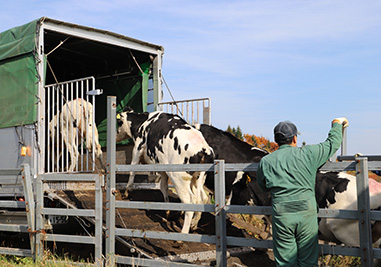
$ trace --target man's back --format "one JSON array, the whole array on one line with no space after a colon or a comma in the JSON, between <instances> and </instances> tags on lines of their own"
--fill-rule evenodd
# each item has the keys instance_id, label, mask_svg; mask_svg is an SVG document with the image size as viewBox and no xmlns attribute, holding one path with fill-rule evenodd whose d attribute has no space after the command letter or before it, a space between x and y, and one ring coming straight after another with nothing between
<instances>
[{"instance_id":1,"label":"man's back","mask_svg":"<svg viewBox=\"0 0 381 267\"><path fill-rule=\"evenodd\" d=\"M266 156L261 160L257 174L258 178L258 183L263 190L271 191L273 198L279 196L290 196L297 193L303 193L307 191L314 193L314 189L317 169L331 157L339 147L341 143L342 133L342 128L340 124L334 124L327 139L322 143L315 145L309 145L299 148L287 144L281 145L278 150Z\"/></svg>"}]
</instances>

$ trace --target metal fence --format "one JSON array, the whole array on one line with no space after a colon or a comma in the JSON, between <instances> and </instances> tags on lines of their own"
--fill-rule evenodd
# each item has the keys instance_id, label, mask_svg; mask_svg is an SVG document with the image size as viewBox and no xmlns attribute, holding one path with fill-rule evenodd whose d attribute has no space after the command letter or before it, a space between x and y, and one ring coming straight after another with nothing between
<instances>
[{"instance_id":1,"label":"metal fence","mask_svg":"<svg viewBox=\"0 0 381 267\"><path fill-rule=\"evenodd\" d=\"M108 97L107 103L108 133L107 155L108 163L107 186L106 219L106 255L114 259L116 263L129 264L139 264L139 266L191 266L187 264L129 257L119 255L115 255L115 238L119 236L130 237L174 240L209 243L216 244L216 260L217 266L227 266L227 255L226 250L227 246L246 246L258 248L272 248L272 240L259 240L226 236L226 213L262 214L271 215L271 207L261 207L225 205L225 171L256 171L258 164L254 163L248 164L225 164L223 160L216 160L214 164L163 165L116 165L115 155L116 97ZM134 201L115 201L115 178L117 172L127 172L129 171L141 172L164 171L214 171L215 177L215 205L140 202ZM377 161L369 161L367 157L352 158L347 162L329 162L322 167L321 171L356 171L358 199L358 210L343 210L321 209L318 217L325 218L337 218L355 220L359 221L360 247L347 247L332 245L320 245L321 251L325 254L336 254L361 257L362 266L373 266L372 259L381 259L381 250L377 248L372 248L371 221L381 220L381 211L370 211L369 202L369 195L368 170L381 170L381 163ZM115 208L132 208L156 210L174 210L208 212L214 212L216 223L216 235L212 236L151 231L145 231L134 229L115 228ZM368 157L373 160L379 160L376 158Z\"/></svg>"},{"instance_id":2,"label":"metal fence","mask_svg":"<svg viewBox=\"0 0 381 267\"><path fill-rule=\"evenodd\" d=\"M18 214L23 210L25 210L27 224L5 223L0 223L0 231L7 232L25 233L29 235L30 245L30 249L7 247L0 247L0 254L17 256L32 257L38 260L42 259L44 254L44 243L48 241L56 242L94 244L94 257L96 266L103 266L102 243L103 224L102 213L103 202L101 185L104 185L104 176L96 174L48 174L38 175L36 179L32 179L31 170L28 164L23 164L20 169L0 169L0 182L1 186L8 185L17 187L22 186L24 193L23 197L26 201L12 200L0 200L0 209L7 210L10 216L16 216L13 210L17 209ZM73 206L69 208L53 208L44 206L44 199L46 196L53 199L57 197L54 193L44 187L44 183L61 183L63 182L93 182L95 185L95 198L94 209L79 209ZM86 217L94 223L95 232L93 236L67 235L48 233L46 226L50 216L63 216ZM12 177L17 176L17 179L8 177Z\"/></svg>"},{"instance_id":3,"label":"metal fence","mask_svg":"<svg viewBox=\"0 0 381 267\"><path fill-rule=\"evenodd\" d=\"M102 92L95 89L95 81L94 77L84 78L45 86L46 96L46 116L47 120L46 129L46 148L45 173L63 173L75 171L95 171L95 139L94 139L96 127L91 127L95 125L95 96ZM89 152L89 147L94 148ZM91 139L92 145L88 144Z\"/></svg>"},{"instance_id":4,"label":"metal fence","mask_svg":"<svg viewBox=\"0 0 381 267\"><path fill-rule=\"evenodd\" d=\"M1 186L14 187L22 186L24 194L24 201L14 200L0 200L0 209L8 210L11 209L25 209L27 221L27 225L13 224L8 224L6 223L0 224L0 231L9 232L28 233L30 236L30 249L0 247L0 254L8 255L25 256L30 257L34 255L35 231L35 204L33 190L33 186L30 167L28 164L24 164L18 169L4 169L0 170L0 182ZM12 212L10 212L10 216L12 216Z\"/></svg>"},{"instance_id":5,"label":"metal fence","mask_svg":"<svg viewBox=\"0 0 381 267\"><path fill-rule=\"evenodd\" d=\"M179 115L190 124L193 125L198 124L202 124L200 123L211 125L211 102L210 98L203 98L199 99L184 100L171 102L163 102L158 104L161 110L165 112Z\"/></svg>"},{"instance_id":6,"label":"metal fence","mask_svg":"<svg viewBox=\"0 0 381 267\"><path fill-rule=\"evenodd\" d=\"M72 243L92 244L94 245L95 265L99 266L103 266L102 249L102 228L103 224L102 215L102 210L103 202L101 185L103 184L103 175L93 174L44 174L38 176L36 182L36 228L38 229L36 233L36 246L37 258L41 259L44 254L43 247L44 242L48 241ZM61 181L74 182L95 182L95 209L76 209L60 208L44 207L44 199L45 193L44 186L44 182L63 182ZM46 233L44 228L45 218L48 215L70 216L94 218L95 236L64 235L60 234Z\"/></svg>"},{"instance_id":7,"label":"metal fence","mask_svg":"<svg viewBox=\"0 0 381 267\"><path fill-rule=\"evenodd\" d=\"M191 264L153 260L115 255L115 240L121 237L127 237L178 240L216 244L216 258L217 266L226 266L227 259L226 246L244 246L260 248L272 248L272 241L226 236L226 213L271 214L271 207L233 206L235 205L225 206L224 177L225 171L256 171L257 163L247 164L225 164L223 160L218 160L213 164L163 165L116 165L110 151L110 160L108 165L106 213L105 255L109 256L108 264L113 265L113 260L117 263L144 266L191 266ZM0 202L3 207L25 207L29 213L28 226L12 225L0 225L0 229L7 231L27 232L31 234L31 250L1 248L0 253L22 256L32 256L35 243L38 258L43 256L42 245L44 241L66 242L95 244L96 265L102 265L102 223L101 176L85 174L47 174L38 176L36 182L36 227L34 227L33 200L29 167L25 165L23 169L11 170L2 170L0 174L12 174L16 171L22 175L25 189L26 205L22 205L18 202ZM128 171L215 171L215 204L211 205L171 203L158 203L127 201L115 201L115 172L125 172ZM320 218L341 218L355 220L359 220L360 238L360 248L325 245L321 245L321 251L326 254L336 254L362 257L362 266L372 266L371 258L381 259L381 249L372 249L371 230L370 221L381 220L381 212L369 210L368 169L377 170L381 169L379 158L369 158L360 157L354 161L327 163L321 170L326 171L357 170L357 182L359 210L321 210L319 214ZM194 234L186 234L115 228L115 208L132 208L156 210L175 210L207 212L215 213L216 232L214 236ZM93 181L96 185L95 210L86 210L47 208L43 206L43 182L57 182L59 181ZM43 234L43 222L46 215L56 215L94 217L96 224L95 237ZM33 238L36 233L36 242Z\"/></svg>"},{"instance_id":8,"label":"metal fence","mask_svg":"<svg viewBox=\"0 0 381 267\"><path fill-rule=\"evenodd\" d=\"M214 171L216 188L215 193L215 205L140 202L134 201L115 201L112 193L107 195L109 204L106 214L107 218L106 227L109 231L106 240L106 253L111 256L114 252L112 240L117 236L188 241L216 244L216 252L217 266L226 266L226 246L244 246L260 248L272 248L272 241L251 239L226 236L226 213L262 214L271 215L271 207L236 206L232 205L225 206L224 177L224 171L255 171L258 164L227 164L219 160L212 164L172 165L115 165L114 170L109 172L108 185L112 186L112 177L116 172L139 171ZM359 210L343 210L321 209L319 213L319 218L329 218L358 220L360 232L360 247L347 247L332 245L320 245L321 251L325 254L330 254L362 257L362 266L372 266L371 258L381 259L381 249L372 248L371 225L371 220L381 220L381 211L370 211L369 204L369 192L367 179L368 163L368 158L358 158L355 162L329 163L324 166L322 170L356 170L358 174L357 185ZM195 234L186 234L115 228L115 208L133 208L155 210L173 210L211 212L216 213L216 236L207 236ZM116 263L133 264L139 264L139 266L159 266L160 262L144 259L139 259L121 256L116 256ZM187 266L180 263L171 262L169 266ZM381 164L377 162L371 165L379 168ZM162 262L161 266L168 266L169 262ZM109 170L113 169L110 164Z\"/></svg>"}]
</instances>

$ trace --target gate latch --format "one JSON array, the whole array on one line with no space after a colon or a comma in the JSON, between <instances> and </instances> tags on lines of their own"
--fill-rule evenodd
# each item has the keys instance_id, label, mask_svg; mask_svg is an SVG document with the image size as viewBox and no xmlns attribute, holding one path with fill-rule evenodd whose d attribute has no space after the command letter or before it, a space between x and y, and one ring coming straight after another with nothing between
<instances>
[{"instance_id":1,"label":"gate latch","mask_svg":"<svg viewBox=\"0 0 381 267\"><path fill-rule=\"evenodd\" d=\"M96 90L91 90L87 92L87 95L91 95L95 96L103 94L103 89L94 89Z\"/></svg>"}]
</instances>

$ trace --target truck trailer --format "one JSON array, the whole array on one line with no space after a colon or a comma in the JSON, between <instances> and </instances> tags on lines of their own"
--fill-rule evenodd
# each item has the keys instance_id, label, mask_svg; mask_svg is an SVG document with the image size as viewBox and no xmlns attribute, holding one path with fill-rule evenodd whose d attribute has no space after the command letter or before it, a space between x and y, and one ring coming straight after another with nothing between
<instances>
[{"instance_id":1,"label":"truck trailer","mask_svg":"<svg viewBox=\"0 0 381 267\"><path fill-rule=\"evenodd\" d=\"M138 40L112 32L42 17L29 23L0 33L0 86L1 90L0 101L0 169L17 168L26 162L30 165L33 176L46 173L67 171L69 162L69 152L65 151L62 156L57 155L54 144L62 139L52 140L49 124L66 103L78 99L93 103L93 118L98 129L100 145L104 148L106 144L106 100L108 95L117 96L119 112L127 105L139 111L157 110L162 97L161 76L162 59L164 51L162 46ZM86 146L82 145L82 155L90 159L80 159L90 161L89 166L77 166L75 171L93 171L96 167L93 153L86 151ZM1 186L0 195L18 196L20 190L11 189Z\"/></svg>"}]
</instances>

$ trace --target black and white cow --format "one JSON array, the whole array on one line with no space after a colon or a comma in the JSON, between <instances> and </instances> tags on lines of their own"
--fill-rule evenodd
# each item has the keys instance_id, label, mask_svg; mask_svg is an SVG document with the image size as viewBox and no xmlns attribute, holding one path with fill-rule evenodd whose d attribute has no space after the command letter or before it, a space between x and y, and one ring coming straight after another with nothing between
<instances>
[{"instance_id":1,"label":"black and white cow","mask_svg":"<svg viewBox=\"0 0 381 267\"><path fill-rule=\"evenodd\" d=\"M203 135L208 144L212 147L215 155L215 159L224 159L226 163L251 163L255 162L258 163L262 157L268 154L268 152L255 147L237 138L230 133L205 124L195 126ZM225 172L225 189L226 195L229 195L232 190L234 184L241 179L245 172ZM208 172L205 184L209 189L214 191L214 175L212 172ZM244 175L256 176L256 172L249 172Z\"/></svg>"},{"instance_id":2,"label":"black and white cow","mask_svg":"<svg viewBox=\"0 0 381 267\"><path fill-rule=\"evenodd\" d=\"M343 172L318 172L316 177L315 192L317 203L320 209L340 209L357 210L357 200L356 177ZM319 238L328 241L349 246L359 246L359 233L358 222L355 220L329 218L321 218L319 221ZM251 177L251 180L242 179L235 184L232 193L231 205L246 205L271 206L271 198L270 193L261 191L255 178ZM370 209L379 209L381 206L381 184L372 179L369 179L370 205ZM373 228L373 241L375 242L381 237L378 221Z\"/></svg>"},{"instance_id":3,"label":"black and white cow","mask_svg":"<svg viewBox=\"0 0 381 267\"><path fill-rule=\"evenodd\" d=\"M179 116L162 112L142 113L136 113L128 107L125 111L117 115L117 120L118 126L116 138L118 142L128 138L132 138L134 142L131 164L147 163L148 164L178 164L201 163L209 163L213 162L213 150L207 143L200 132L188 124ZM209 200L203 189L205 181L205 172L161 172L162 181L167 181L168 176L170 178L182 203L204 204ZM194 212L188 211L185 214L184 223L181 233L188 233L190 228L195 229L202 213L196 213L194 219L192 220ZM127 188L133 183L135 173L131 173Z\"/></svg>"}]
</instances>

